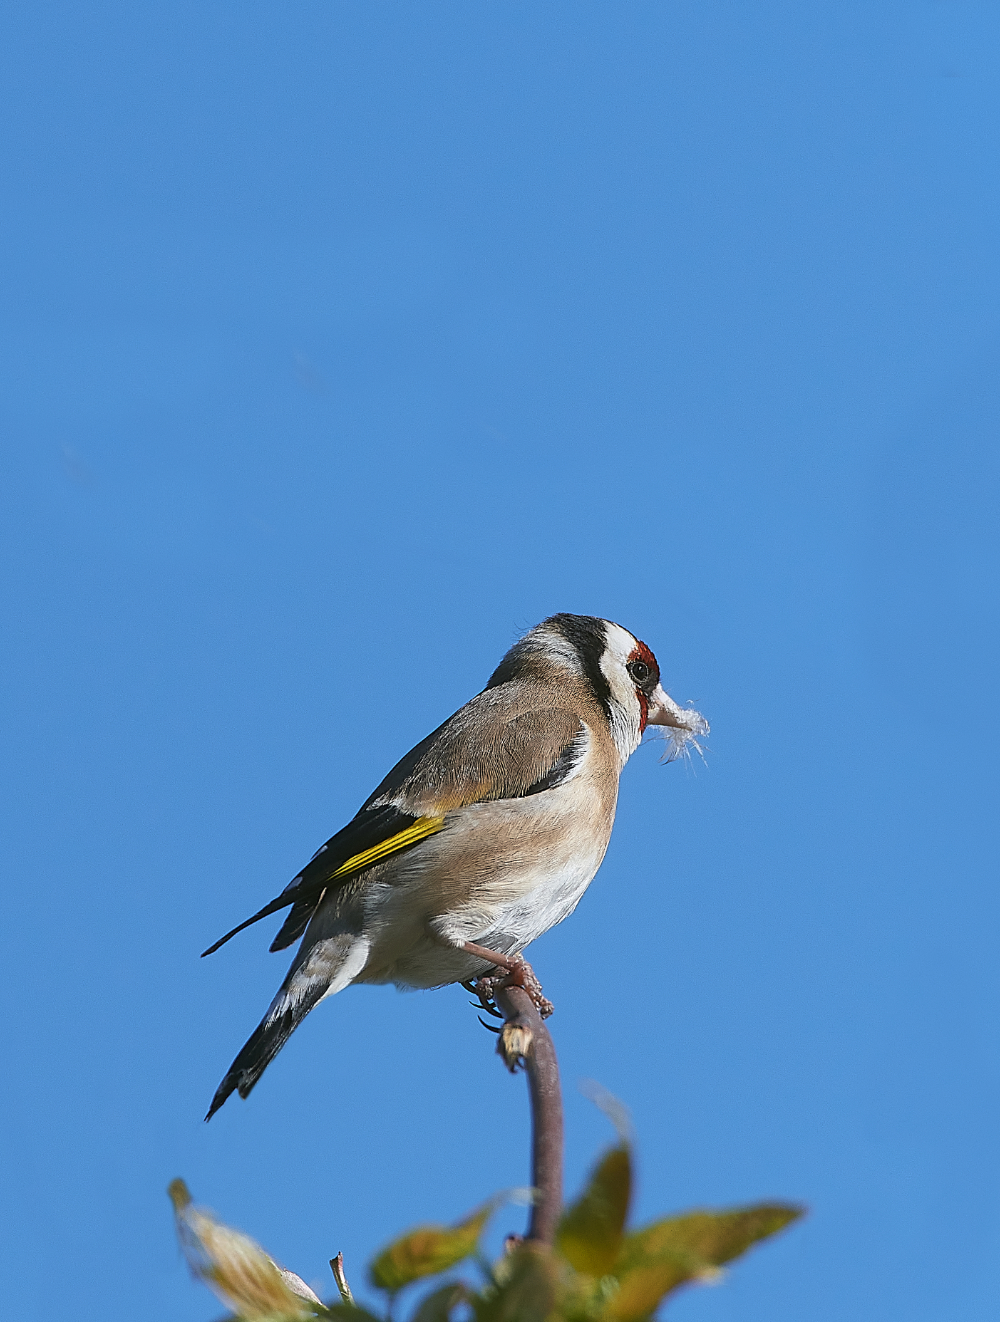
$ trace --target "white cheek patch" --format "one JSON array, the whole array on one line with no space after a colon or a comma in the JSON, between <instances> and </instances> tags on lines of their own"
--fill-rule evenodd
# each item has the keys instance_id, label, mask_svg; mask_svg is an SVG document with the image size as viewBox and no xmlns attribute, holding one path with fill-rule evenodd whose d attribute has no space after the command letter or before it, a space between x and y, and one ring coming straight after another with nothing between
<instances>
[{"instance_id":1,"label":"white cheek patch","mask_svg":"<svg viewBox=\"0 0 1000 1322\"><path fill-rule=\"evenodd\" d=\"M611 676L608 670L608 663L622 674L629 657L638 645L638 640L630 633L620 625L605 621L607 643L606 654L602 661L602 668L610 680Z\"/></svg>"},{"instance_id":2,"label":"white cheek patch","mask_svg":"<svg viewBox=\"0 0 1000 1322\"><path fill-rule=\"evenodd\" d=\"M634 684L626 670L628 658L637 646L637 641L627 630L611 622L605 622L607 645L601 660L601 670L609 684L611 709L610 718L611 733L622 761L626 761L639 745L641 738L642 713Z\"/></svg>"}]
</instances>

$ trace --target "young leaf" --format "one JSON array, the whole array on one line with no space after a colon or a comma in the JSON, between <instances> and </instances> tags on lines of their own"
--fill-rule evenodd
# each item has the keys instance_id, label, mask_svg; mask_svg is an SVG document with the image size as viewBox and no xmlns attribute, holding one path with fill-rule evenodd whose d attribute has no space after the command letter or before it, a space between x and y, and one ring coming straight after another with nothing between
<instances>
[{"instance_id":1,"label":"young leaf","mask_svg":"<svg viewBox=\"0 0 1000 1322\"><path fill-rule=\"evenodd\" d=\"M615 1322L634 1322L649 1317L665 1295L686 1281L708 1276L712 1270L739 1256L755 1243L779 1231L803 1214L803 1208L785 1204L763 1204L720 1212L697 1211L657 1222L625 1237L619 1257L613 1270L620 1283L619 1290L608 1303L607 1316Z\"/></svg>"},{"instance_id":2,"label":"young leaf","mask_svg":"<svg viewBox=\"0 0 1000 1322\"><path fill-rule=\"evenodd\" d=\"M629 1147L623 1144L608 1151L592 1173L589 1183L579 1200L564 1213L557 1230L556 1249L577 1271L600 1277L611 1271L620 1251L631 1194L631 1162Z\"/></svg>"},{"instance_id":3,"label":"young leaf","mask_svg":"<svg viewBox=\"0 0 1000 1322\"><path fill-rule=\"evenodd\" d=\"M469 1301L472 1305L475 1322L547 1322L554 1314L560 1270L550 1251L540 1244L523 1243L498 1263L497 1283Z\"/></svg>"},{"instance_id":4,"label":"young leaf","mask_svg":"<svg viewBox=\"0 0 1000 1322\"><path fill-rule=\"evenodd\" d=\"M641 1322L650 1317L665 1296L684 1282L695 1279L713 1269L693 1256L681 1253L673 1254L665 1249L659 1257L646 1261L637 1261L621 1271L618 1290L607 1302L604 1315L610 1322Z\"/></svg>"},{"instance_id":5,"label":"young leaf","mask_svg":"<svg viewBox=\"0 0 1000 1322\"><path fill-rule=\"evenodd\" d=\"M411 1318L411 1322L449 1322L450 1316L458 1304L468 1299L470 1291L459 1281L444 1286L425 1297Z\"/></svg>"},{"instance_id":6,"label":"young leaf","mask_svg":"<svg viewBox=\"0 0 1000 1322\"><path fill-rule=\"evenodd\" d=\"M243 1319L314 1316L321 1302L298 1277L282 1268L252 1239L220 1222L210 1214L195 1207L184 1181L174 1180L167 1190L174 1207L178 1236L191 1270Z\"/></svg>"},{"instance_id":7,"label":"young leaf","mask_svg":"<svg viewBox=\"0 0 1000 1322\"><path fill-rule=\"evenodd\" d=\"M753 1206L722 1211L695 1211L654 1223L627 1236L623 1249L623 1258L636 1251L646 1256L664 1249L692 1253L708 1263L719 1266L742 1254L754 1243L776 1233L801 1216L804 1210L801 1206L786 1204L761 1204Z\"/></svg>"},{"instance_id":8,"label":"young leaf","mask_svg":"<svg viewBox=\"0 0 1000 1322\"><path fill-rule=\"evenodd\" d=\"M374 1285L391 1293L396 1292L413 1281L445 1271L475 1252L482 1231L497 1205L496 1200L492 1200L454 1228L434 1225L418 1227L386 1247L369 1266L370 1277Z\"/></svg>"}]
</instances>

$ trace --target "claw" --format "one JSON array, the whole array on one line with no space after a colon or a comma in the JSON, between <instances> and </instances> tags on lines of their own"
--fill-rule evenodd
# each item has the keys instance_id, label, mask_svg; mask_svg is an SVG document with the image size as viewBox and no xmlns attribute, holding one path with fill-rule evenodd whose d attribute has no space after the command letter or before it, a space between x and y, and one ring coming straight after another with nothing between
<instances>
[{"instance_id":1,"label":"claw","mask_svg":"<svg viewBox=\"0 0 1000 1322\"><path fill-rule=\"evenodd\" d=\"M478 998L476 1002L471 1002L474 1008L482 1009L492 1017L500 1019L504 1018L493 998L493 991L497 979L483 977L467 983L461 984Z\"/></svg>"},{"instance_id":2,"label":"claw","mask_svg":"<svg viewBox=\"0 0 1000 1322\"><path fill-rule=\"evenodd\" d=\"M482 1019L481 1016L477 1015L478 1020L482 1026L492 1033L498 1035L502 1032L502 1028L495 1027Z\"/></svg>"},{"instance_id":3,"label":"claw","mask_svg":"<svg viewBox=\"0 0 1000 1322\"><path fill-rule=\"evenodd\" d=\"M530 964L518 957L517 965L502 976L485 975L473 980L463 981L460 985L478 998L478 1004L472 1001L473 1008L480 1008L494 1018L501 1019L505 1017L497 1007L494 997L494 989L509 986L520 987L526 991L543 1019L548 1018L554 1011L554 1005L544 996L541 985Z\"/></svg>"},{"instance_id":4,"label":"claw","mask_svg":"<svg viewBox=\"0 0 1000 1322\"><path fill-rule=\"evenodd\" d=\"M478 1010L483 1009L493 1017L502 1019L504 1017L502 1013L492 1005L487 1005L480 1002L469 1001L469 1004Z\"/></svg>"}]
</instances>

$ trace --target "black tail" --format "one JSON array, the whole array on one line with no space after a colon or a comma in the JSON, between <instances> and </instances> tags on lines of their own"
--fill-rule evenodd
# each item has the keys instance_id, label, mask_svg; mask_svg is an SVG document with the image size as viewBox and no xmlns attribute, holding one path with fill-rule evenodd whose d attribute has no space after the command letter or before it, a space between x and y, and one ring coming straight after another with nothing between
<instances>
[{"instance_id":1,"label":"black tail","mask_svg":"<svg viewBox=\"0 0 1000 1322\"><path fill-rule=\"evenodd\" d=\"M287 906L295 902L291 899L285 899L279 896L252 916L228 932L202 953L201 957L203 958L214 953L236 935L251 925Z\"/></svg>"},{"instance_id":2,"label":"black tail","mask_svg":"<svg viewBox=\"0 0 1000 1322\"><path fill-rule=\"evenodd\" d=\"M295 901L281 928L268 948L272 952L278 952L293 944L302 935L326 892L323 890L318 899L314 897Z\"/></svg>"},{"instance_id":3,"label":"black tail","mask_svg":"<svg viewBox=\"0 0 1000 1322\"><path fill-rule=\"evenodd\" d=\"M296 979L291 973L266 1015L238 1054L216 1091L205 1119L209 1121L235 1090L245 1100L268 1065L278 1053L296 1027L322 997L328 986L327 981L310 980L303 985L304 980Z\"/></svg>"}]
</instances>

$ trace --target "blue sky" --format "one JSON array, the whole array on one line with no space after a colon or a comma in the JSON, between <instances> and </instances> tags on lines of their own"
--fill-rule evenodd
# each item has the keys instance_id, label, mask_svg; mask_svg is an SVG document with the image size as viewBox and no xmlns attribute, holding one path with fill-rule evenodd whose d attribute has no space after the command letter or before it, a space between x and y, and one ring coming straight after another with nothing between
<instances>
[{"instance_id":1,"label":"blue sky","mask_svg":"<svg viewBox=\"0 0 1000 1322\"><path fill-rule=\"evenodd\" d=\"M566 1080L570 1189L611 1134L576 1082L596 1078L632 1109L641 1161L637 1215L779 1195L809 1203L809 1221L671 1309L678 1322L993 1319L999 1306L996 804L1000 13L989 3L450 2L38 3L2 18L3 446L5 1005L3 1291L11 1316L40 1318L65 1299L84 1317L208 1320L219 1310L184 1274L163 1190L173 1176L309 1280L328 1282L326 1260L341 1248L353 1277L383 1240L416 1220L452 1220L491 1192L527 1180L524 1083L506 1078L463 993L352 989L309 1017L248 1102L201 1121L216 1084L284 974L259 927L204 962L197 952L272 895L355 809L396 758L481 687L518 632L561 609L617 618L655 648L671 692L713 721L707 766L662 765L643 748L623 775L618 824L604 867L575 915L534 947Z\"/></svg>"}]
</instances>

